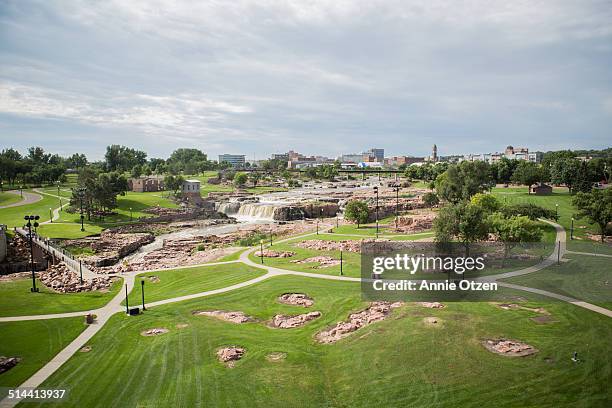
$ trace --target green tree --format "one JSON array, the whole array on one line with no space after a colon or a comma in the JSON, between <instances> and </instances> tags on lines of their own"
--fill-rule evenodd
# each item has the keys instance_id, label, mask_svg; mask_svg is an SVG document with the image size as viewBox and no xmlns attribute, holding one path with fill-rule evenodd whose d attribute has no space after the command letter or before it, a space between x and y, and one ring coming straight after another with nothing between
<instances>
[{"instance_id":1,"label":"green tree","mask_svg":"<svg viewBox=\"0 0 612 408\"><path fill-rule=\"evenodd\" d=\"M247 174L238 172L234 176L233 181L236 186L240 188L244 186L246 183L248 179L248 178Z\"/></svg>"},{"instance_id":2,"label":"green tree","mask_svg":"<svg viewBox=\"0 0 612 408\"><path fill-rule=\"evenodd\" d=\"M452 165L443 173L438 176L435 181L435 189L439 198L451 203L457 203L463 200L469 200L474 194L484 192L490 190L494 185L494 181L491 176L490 168L488 164L484 162L474 162L464 161L456 165Z\"/></svg>"},{"instance_id":3,"label":"green tree","mask_svg":"<svg viewBox=\"0 0 612 408\"><path fill-rule=\"evenodd\" d=\"M521 161L517 166L513 174L512 179L515 183L523 184L528 186L529 193L532 185L543 180L541 168L535 163L527 161Z\"/></svg>"},{"instance_id":4,"label":"green tree","mask_svg":"<svg viewBox=\"0 0 612 408\"><path fill-rule=\"evenodd\" d=\"M553 184L563 184L567 186L572 194L574 185L577 180L577 176L580 170L581 165L578 159L566 157L559 157L551 162L550 169L550 179Z\"/></svg>"},{"instance_id":5,"label":"green tree","mask_svg":"<svg viewBox=\"0 0 612 408\"><path fill-rule=\"evenodd\" d=\"M517 245L521 243L534 242L539 242L542 238L542 231L537 223L524 216L514 216L506 217L503 213L497 212L489 216L489 222L492 232L504 245L504 262L511 250Z\"/></svg>"},{"instance_id":6,"label":"green tree","mask_svg":"<svg viewBox=\"0 0 612 408\"><path fill-rule=\"evenodd\" d=\"M477 193L470 200L472 204L479 206L484 209L488 213L492 213L496 211L500 208L500 204L496 197L491 194L481 193Z\"/></svg>"},{"instance_id":7,"label":"green tree","mask_svg":"<svg viewBox=\"0 0 612 408\"><path fill-rule=\"evenodd\" d=\"M580 218L585 217L599 226L601 233L601 241L604 242L606 233L606 228L609 223L612 222L612 188L607 188L605 189L593 189L590 193L578 192L573 199L573 205L579 210L578 217Z\"/></svg>"},{"instance_id":8,"label":"green tree","mask_svg":"<svg viewBox=\"0 0 612 408\"><path fill-rule=\"evenodd\" d=\"M433 192L428 192L423 195L423 202L426 206L431 207L433 207L439 204L439 199L437 195Z\"/></svg>"},{"instance_id":9,"label":"green tree","mask_svg":"<svg viewBox=\"0 0 612 408\"><path fill-rule=\"evenodd\" d=\"M179 189L180 191L185 180L183 176L181 175L174 175L170 174L165 176L164 181L164 185L167 190L172 192L173 195L176 196L178 195Z\"/></svg>"},{"instance_id":10,"label":"green tree","mask_svg":"<svg viewBox=\"0 0 612 408\"><path fill-rule=\"evenodd\" d=\"M367 222L369 217L369 210L368 206L364 201L360 200L350 200L346 205L344 211L344 218L350 221L357 223L357 229L362 224Z\"/></svg>"},{"instance_id":11,"label":"green tree","mask_svg":"<svg viewBox=\"0 0 612 408\"><path fill-rule=\"evenodd\" d=\"M140 165L135 165L131 170L131 177L134 178L139 178L142 174L142 166Z\"/></svg>"},{"instance_id":12,"label":"green tree","mask_svg":"<svg viewBox=\"0 0 612 408\"><path fill-rule=\"evenodd\" d=\"M478 241L484 240L488 237L489 225L485 211L482 207L464 201L457 204L448 204L441 208L433 224L436 242L449 242L454 239L456 239L463 244L465 251L465 256L469 256L469 245Z\"/></svg>"},{"instance_id":13,"label":"green tree","mask_svg":"<svg viewBox=\"0 0 612 408\"><path fill-rule=\"evenodd\" d=\"M248 176L249 179L254 187L256 187L258 183L261 178L261 174L260 174L256 171L251 171Z\"/></svg>"}]
</instances>

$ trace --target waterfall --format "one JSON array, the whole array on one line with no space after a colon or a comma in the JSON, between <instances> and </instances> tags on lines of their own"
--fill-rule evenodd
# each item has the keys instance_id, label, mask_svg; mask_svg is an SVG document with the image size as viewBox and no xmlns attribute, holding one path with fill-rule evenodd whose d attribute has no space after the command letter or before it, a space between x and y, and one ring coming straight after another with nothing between
<instances>
[{"instance_id":1,"label":"waterfall","mask_svg":"<svg viewBox=\"0 0 612 408\"><path fill-rule=\"evenodd\" d=\"M217 210L218 212L223 213L227 215L232 215L237 214L241 206L241 202L227 202L225 203L220 203Z\"/></svg>"},{"instance_id":2,"label":"waterfall","mask_svg":"<svg viewBox=\"0 0 612 408\"><path fill-rule=\"evenodd\" d=\"M237 213L237 218L250 219L273 220L274 211L277 205L271 204L249 203L241 205Z\"/></svg>"}]
</instances>

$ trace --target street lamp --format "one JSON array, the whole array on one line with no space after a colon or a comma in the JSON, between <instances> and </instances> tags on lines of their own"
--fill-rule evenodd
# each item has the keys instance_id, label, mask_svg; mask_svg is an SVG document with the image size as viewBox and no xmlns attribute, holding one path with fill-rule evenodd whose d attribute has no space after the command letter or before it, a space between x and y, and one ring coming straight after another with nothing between
<instances>
[{"instance_id":1,"label":"street lamp","mask_svg":"<svg viewBox=\"0 0 612 408\"><path fill-rule=\"evenodd\" d=\"M273 246L273 240L272 229L270 229L269 234L270 242L270 246Z\"/></svg>"},{"instance_id":2,"label":"street lamp","mask_svg":"<svg viewBox=\"0 0 612 408\"><path fill-rule=\"evenodd\" d=\"M571 224L570 235L570 239L573 240L574 224L574 217L571 217Z\"/></svg>"},{"instance_id":3,"label":"street lamp","mask_svg":"<svg viewBox=\"0 0 612 408\"><path fill-rule=\"evenodd\" d=\"M141 284L142 302L142 310L144 311L146 310L145 305L145 295L144 291L145 283L145 278L143 277L141 277Z\"/></svg>"},{"instance_id":4,"label":"street lamp","mask_svg":"<svg viewBox=\"0 0 612 408\"><path fill-rule=\"evenodd\" d=\"M75 190L80 201L80 215L81 227L81 231L84 231L84 223L83 204L83 200L86 189L85 187L79 187Z\"/></svg>"},{"instance_id":5,"label":"street lamp","mask_svg":"<svg viewBox=\"0 0 612 408\"><path fill-rule=\"evenodd\" d=\"M0 192L3 192L3 183L4 182L0 181Z\"/></svg>"},{"instance_id":6,"label":"street lamp","mask_svg":"<svg viewBox=\"0 0 612 408\"><path fill-rule=\"evenodd\" d=\"M50 222L51 223L53 223L52 208L49 208Z\"/></svg>"},{"instance_id":7,"label":"street lamp","mask_svg":"<svg viewBox=\"0 0 612 408\"><path fill-rule=\"evenodd\" d=\"M341 248L340 250L340 274L342 277L343 273L343 252Z\"/></svg>"},{"instance_id":8,"label":"street lamp","mask_svg":"<svg viewBox=\"0 0 612 408\"><path fill-rule=\"evenodd\" d=\"M130 221L134 220L133 219L132 212L132 207L129 207L130 213Z\"/></svg>"},{"instance_id":9,"label":"street lamp","mask_svg":"<svg viewBox=\"0 0 612 408\"><path fill-rule=\"evenodd\" d=\"M394 187L393 191L396 193L396 200L395 219L395 227L396 231L398 230L399 202L399 194L400 188L399 184L395 184Z\"/></svg>"},{"instance_id":10,"label":"street lamp","mask_svg":"<svg viewBox=\"0 0 612 408\"><path fill-rule=\"evenodd\" d=\"M128 290L128 286L126 283L125 288L125 298L126 310L126 314L130 315L129 314L129 305Z\"/></svg>"},{"instance_id":11,"label":"street lamp","mask_svg":"<svg viewBox=\"0 0 612 408\"><path fill-rule=\"evenodd\" d=\"M22 199L23 197L23 187L24 186L20 185L20 195Z\"/></svg>"},{"instance_id":12,"label":"street lamp","mask_svg":"<svg viewBox=\"0 0 612 408\"><path fill-rule=\"evenodd\" d=\"M375 209L376 217L376 238L378 238L379 232L378 206L379 195L379 191L378 186L376 186L374 187L374 191L376 194L376 205Z\"/></svg>"},{"instance_id":13,"label":"street lamp","mask_svg":"<svg viewBox=\"0 0 612 408\"><path fill-rule=\"evenodd\" d=\"M317 218L316 223L316 235L319 235L319 221Z\"/></svg>"},{"instance_id":14,"label":"street lamp","mask_svg":"<svg viewBox=\"0 0 612 408\"><path fill-rule=\"evenodd\" d=\"M57 184L57 194L59 202L59 211L63 210L62 209L62 206L60 192L60 182L58 179Z\"/></svg>"},{"instance_id":15,"label":"street lamp","mask_svg":"<svg viewBox=\"0 0 612 408\"><path fill-rule=\"evenodd\" d=\"M263 244L264 240L262 239L260 239L260 256L261 264L265 263L264 262L263 255Z\"/></svg>"},{"instance_id":16,"label":"street lamp","mask_svg":"<svg viewBox=\"0 0 612 408\"><path fill-rule=\"evenodd\" d=\"M559 203L555 204L556 212L556 217L558 220L558 211L559 205L557 204Z\"/></svg>"},{"instance_id":17,"label":"street lamp","mask_svg":"<svg viewBox=\"0 0 612 408\"><path fill-rule=\"evenodd\" d=\"M39 290L36 286L35 275L34 259L33 250L33 242L32 225L36 228L38 225L37 219L38 220L41 218L37 215L26 215L23 219L27 221L26 225L28 229L28 238L30 249L31 262L32 284L31 292L39 292Z\"/></svg>"}]
</instances>

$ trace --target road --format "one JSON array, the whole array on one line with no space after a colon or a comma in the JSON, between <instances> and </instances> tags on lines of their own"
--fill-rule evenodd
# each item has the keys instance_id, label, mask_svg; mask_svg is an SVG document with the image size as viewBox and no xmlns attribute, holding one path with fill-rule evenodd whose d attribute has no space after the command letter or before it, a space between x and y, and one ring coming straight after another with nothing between
<instances>
[{"instance_id":1,"label":"road","mask_svg":"<svg viewBox=\"0 0 612 408\"><path fill-rule=\"evenodd\" d=\"M26 205L35 203L39 201L43 198L40 194L23 191L23 200L18 202L2 206L0 206L0 210L6 208ZM10 190L6 192L13 194L18 195L22 194L17 190Z\"/></svg>"}]
</instances>

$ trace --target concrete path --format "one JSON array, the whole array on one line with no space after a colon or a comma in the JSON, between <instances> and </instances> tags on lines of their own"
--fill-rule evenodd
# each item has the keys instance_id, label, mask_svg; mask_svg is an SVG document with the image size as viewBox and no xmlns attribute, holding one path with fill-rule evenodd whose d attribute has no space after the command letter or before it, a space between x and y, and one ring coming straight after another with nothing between
<instances>
[{"instance_id":1,"label":"concrete path","mask_svg":"<svg viewBox=\"0 0 612 408\"><path fill-rule=\"evenodd\" d=\"M0 209L26 205L35 203L43 199L41 195L34 193L23 191L23 198L21 201L14 203L2 206L0 206ZM19 195L21 194L19 190L9 190L8 193Z\"/></svg>"},{"instance_id":2,"label":"concrete path","mask_svg":"<svg viewBox=\"0 0 612 408\"><path fill-rule=\"evenodd\" d=\"M612 258L612 255L607 254L603 254L586 252L570 251L569 250L565 252L568 254L584 255L589 256L605 257Z\"/></svg>"}]
</instances>

